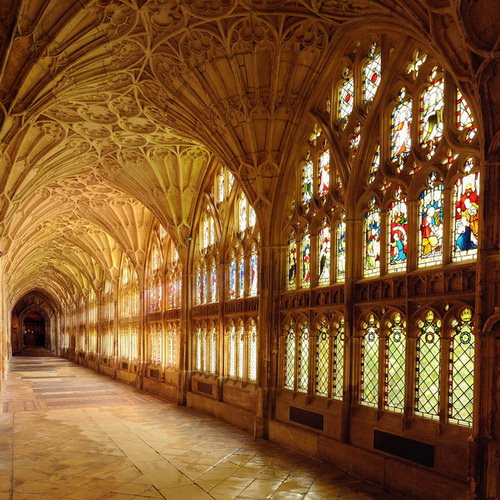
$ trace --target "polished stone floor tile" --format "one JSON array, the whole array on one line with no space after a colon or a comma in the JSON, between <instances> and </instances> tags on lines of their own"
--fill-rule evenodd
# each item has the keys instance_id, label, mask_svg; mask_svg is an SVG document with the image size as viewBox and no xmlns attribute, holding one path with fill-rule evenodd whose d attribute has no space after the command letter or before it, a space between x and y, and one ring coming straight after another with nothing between
<instances>
[{"instance_id":1,"label":"polished stone floor tile","mask_svg":"<svg viewBox=\"0 0 500 500\"><path fill-rule=\"evenodd\" d=\"M395 500L400 499L326 464L319 463L264 440L254 440L246 433L208 415L170 403L62 359L17 357L12 360L11 367L0 401L0 500L105 500L109 499L226 500L237 499L330 500Z\"/></svg>"}]
</instances>

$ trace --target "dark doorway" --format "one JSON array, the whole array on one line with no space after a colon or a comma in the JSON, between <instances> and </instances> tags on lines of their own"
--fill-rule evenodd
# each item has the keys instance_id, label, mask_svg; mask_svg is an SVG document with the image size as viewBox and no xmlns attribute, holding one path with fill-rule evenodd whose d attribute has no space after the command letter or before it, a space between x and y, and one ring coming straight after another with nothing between
<instances>
[{"instance_id":1,"label":"dark doorway","mask_svg":"<svg viewBox=\"0 0 500 500\"><path fill-rule=\"evenodd\" d=\"M31 312L25 316L23 323L24 333L24 346L29 347L45 347L46 340L45 327L45 320L39 313L35 312Z\"/></svg>"}]
</instances>

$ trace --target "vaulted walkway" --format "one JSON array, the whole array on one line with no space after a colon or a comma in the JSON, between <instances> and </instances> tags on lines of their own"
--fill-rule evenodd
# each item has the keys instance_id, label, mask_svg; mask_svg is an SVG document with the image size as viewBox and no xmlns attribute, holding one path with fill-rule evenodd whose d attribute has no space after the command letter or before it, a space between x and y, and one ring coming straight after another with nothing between
<instances>
[{"instance_id":1,"label":"vaulted walkway","mask_svg":"<svg viewBox=\"0 0 500 500\"><path fill-rule=\"evenodd\" d=\"M398 499L328 465L322 464L263 440L254 440L244 432L211 417L164 401L60 358L18 357L13 359L1 403L0 428L0 500L37 499L108 499L163 498L170 500L226 499L235 498L264 499Z\"/></svg>"}]
</instances>

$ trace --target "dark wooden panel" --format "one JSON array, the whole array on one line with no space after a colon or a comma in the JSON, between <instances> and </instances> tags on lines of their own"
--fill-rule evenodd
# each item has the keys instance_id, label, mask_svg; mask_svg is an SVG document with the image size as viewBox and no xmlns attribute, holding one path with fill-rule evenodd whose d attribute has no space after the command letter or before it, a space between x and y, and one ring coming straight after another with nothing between
<instances>
[{"instance_id":1,"label":"dark wooden panel","mask_svg":"<svg viewBox=\"0 0 500 500\"><path fill-rule=\"evenodd\" d=\"M207 394L212 395L212 384L209 384L204 382L198 381L198 392L201 392Z\"/></svg>"},{"instance_id":2,"label":"dark wooden panel","mask_svg":"<svg viewBox=\"0 0 500 500\"><path fill-rule=\"evenodd\" d=\"M324 419L323 415L302 409L294 407L289 407L289 417L291 421L299 423L318 430L323 430L324 426Z\"/></svg>"},{"instance_id":3,"label":"dark wooden panel","mask_svg":"<svg viewBox=\"0 0 500 500\"><path fill-rule=\"evenodd\" d=\"M374 448L381 451L412 461L416 463L430 467L434 467L434 446L414 440L391 434L382 431L374 430Z\"/></svg>"}]
</instances>

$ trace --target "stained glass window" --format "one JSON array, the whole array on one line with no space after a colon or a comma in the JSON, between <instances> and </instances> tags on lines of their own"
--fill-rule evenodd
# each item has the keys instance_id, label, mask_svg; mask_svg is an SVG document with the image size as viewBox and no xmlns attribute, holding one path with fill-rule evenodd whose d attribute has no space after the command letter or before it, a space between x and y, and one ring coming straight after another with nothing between
<instances>
[{"instance_id":1,"label":"stained glass window","mask_svg":"<svg viewBox=\"0 0 500 500\"><path fill-rule=\"evenodd\" d=\"M297 261L297 245L294 232L292 232L289 240L288 247L287 269L288 273L287 288L292 289L296 287Z\"/></svg>"},{"instance_id":2,"label":"stained glass window","mask_svg":"<svg viewBox=\"0 0 500 500\"><path fill-rule=\"evenodd\" d=\"M206 214L203 219L202 226L202 248L206 248L210 245L211 237L211 230L210 219Z\"/></svg>"},{"instance_id":3,"label":"stained glass window","mask_svg":"<svg viewBox=\"0 0 500 500\"><path fill-rule=\"evenodd\" d=\"M332 374L332 397L339 400L343 400L344 359L344 318L340 318L339 320L334 322L333 327L336 333L333 339L333 351Z\"/></svg>"},{"instance_id":4,"label":"stained glass window","mask_svg":"<svg viewBox=\"0 0 500 500\"><path fill-rule=\"evenodd\" d=\"M346 251L346 223L342 220L337 224L336 233L336 281L340 283L345 281L345 277Z\"/></svg>"},{"instance_id":5,"label":"stained glass window","mask_svg":"<svg viewBox=\"0 0 500 500\"><path fill-rule=\"evenodd\" d=\"M302 237L301 242L301 281L301 287L306 287L310 286L310 282L311 270L310 266L311 262L310 247L310 236L308 230L306 226L305 233Z\"/></svg>"},{"instance_id":6,"label":"stained glass window","mask_svg":"<svg viewBox=\"0 0 500 500\"><path fill-rule=\"evenodd\" d=\"M381 53L375 42L370 47L368 60L364 63L362 72L363 80L363 102L365 103L373 100L381 80Z\"/></svg>"},{"instance_id":7,"label":"stained glass window","mask_svg":"<svg viewBox=\"0 0 500 500\"><path fill-rule=\"evenodd\" d=\"M209 294L209 273L206 264L203 264L203 295L202 293L203 298L203 302L206 303L210 301Z\"/></svg>"},{"instance_id":8,"label":"stained glass window","mask_svg":"<svg viewBox=\"0 0 500 500\"><path fill-rule=\"evenodd\" d=\"M402 195L401 186L395 191L394 200L390 204L388 210L388 272L400 272L406 270L407 262L407 238L408 224L406 199Z\"/></svg>"},{"instance_id":9,"label":"stained glass window","mask_svg":"<svg viewBox=\"0 0 500 500\"><path fill-rule=\"evenodd\" d=\"M154 364L162 364L162 328L161 323L152 323L150 326L150 361Z\"/></svg>"},{"instance_id":10,"label":"stained glass window","mask_svg":"<svg viewBox=\"0 0 500 500\"><path fill-rule=\"evenodd\" d=\"M330 283L330 262L331 234L330 227L326 218L325 218L322 229L319 234L318 241L318 283L321 285L325 285Z\"/></svg>"},{"instance_id":11,"label":"stained glass window","mask_svg":"<svg viewBox=\"0 0 500 500\"><path fill-rule=\"evenodd\" d=\"M327 321L323 320L319 326L316 335L315 385L315 394L321 396L328 396L329 384L329 365L330 343L329 329Z\"/></svg>"},{"instance_id":12,"label":"stained glass window","mask_svg":"<svg viewBox=\"0 0 500 500\"><path fill-rule=\"evenodd\" d=\"M330 149L325 149L321 154L319 158L318 171L318 192L320 196L324 196L328 193L330 185Z\"/></svg>"},{"instance_id":13,"label":"stained glass window","mask_svg":"<svg viewBox=\"0 0 500 500\"><path fill-rule=\"evenodd\" d=\"M199 326L196 331L195 342L195 368L197 371L201 371L201 350L202 336L201 329Z\"/></svg>"},{"instance_id":14,"label":"stained glass window","mask_svg":"<svg viewBox=\"0 0 500 500\"><path fill-rule=\"evenodd\" d=\"M370 169L370 172L368 182L369 184L373 183L376 177L376 175L379 169L380 163L380 145L379 143L375 152Z\"/></svg>"},{"instance_id":15,"label":"stained glass window","mask_svg":"<svg viewBox=\"0 0 500 500\"><path fill-rule=\"evenodd\" d=\"M298 344L297 369L297 390L300 392L307 392L308 390L309 375L308 371L309 367L309 327L305 324L300 325L300 335Z\"/></svg>"},{"instance_id":16,"label":"stained glass window","mask_svg":"<svg viewBox=\"0 0 500 500\"><path fill-rule=\"evenodd\" d=\"M459 261L476 257L479 240L479 173L470 173L456 180L453 192L453 202L454 210L452 232L453 230L453 261Z\"/></svg>"},{"instance_id":17,"label":"stained glass window","mask_svg":"<svg viewBox=\"0 0 500 500\"><path fill-rule=\"evenodd\" d=\"M414 55L414 57L413 61L407 68L407 72L408 74L412 74L414 79L418 76L419 70L420 68L426 60L427 59L427 55L425 53L421 53L417 50Z\"/></svg>"},{"instance_id":18,"label":"stained glass window","mask_svg":"<svg viewBox=\"0 0 500 500\"><path fill-rule=\"evenodd\" d=\"M203 285L202 274L200 266L197 266L196 271L196 302L197 304L201 304L203 299L202 300L203 294Z\"/></svg>"},{"instance_id":19,"label":"stained glass window","mask_svg":"<svg viewBox=\"0 0 500 500\"><path fill-rule=\"evenodd\" d=\"M353 132L349 140L349 144L348 145L352 155L355 156L357 152L360 142L361 136L360 132L361 128L361 124L358 122L354 128Z\"/></svg>"},{"instance_id":20,"label":"stained glass window","mask_svg":"<svg viewBox=\"0 0 500 500\"><path fill-rule=\"evenodd\" d=\"M248 360L248 377L250 381L256 381L257 377L257 330L255 322L252 319L249 324L248 331L249 344L248 349L249 353Z\"/></svg>"},{"instance_id":21,"label":"stained glass window","mask_svg":"<svg viewBox=\"0 0 500 500\"><path fill-rule=\"evenodd\" d=\"M363 336L362 340L361 359L361 381L360 398L361 404L374 407L378 407L378 386L379 346L378 323L373 315L369 315L368 320L362 323L362 332Z\"/></svg>"},{"instance_id":22,"label":"stained glass window","mask_svg":"<svg viewBox=\"0 0 500 500\"><path fill-rule=\"evenodd\" d=\"M245 196L243 194L242 196L239 203L239 231L242 232L246 230L247 226L247 218L248 202Z\"/></svg>"},{"instance_id":23,"label":"stained glass window","mask_svg":"<svg viewBox=\"0 0 500 500\"><path fill-rule=\"evenodd\" d=\"M391 117L391 133L390 142L391 160L398 163L401 168L411 149L411 132L412 110L412 103L411 98L407 96L405 88L402 88L398 95L397 102L393 109Z\"/></svg>"},{"instance_id":24,"label":"stained glass window","mask_svg":"<svg viewBox=\"0 0 500 500\"><path fill-rule=\"evenodd\" d=\"M229 377L236 377L236 349L237 337L236 328L232 322L229 329L228 362L228 371Z\"/></svg>"},{"instance_id":25,"label":"stained glass window","mask_svg":"<svg viewBox=\"0 0 500 500\"><path fill-rule=\"evenodd\" d=\"M440 385L440 372L441 344L439 331L441 325L441 321L435 317L434 311L429 310L426 314L424 319L418 321L417 323L420 333L417 339L416 354L416 359L415 414L421 416L433 419L439 419Z\"/></svg>"},{"instance_id":26,"label":"stained glass window","mask_svg":"<svg viewBox=\"0 0 500 500\"><path fill-rule=\"evenodd\" d=\"M241 248L239 252L238 261L239 276L238 277L238 297L241 297L240 298L244 296L245 286L245 261L244 257L243 248Z\"/></svg>"},{"instance_id":27,"label":"stained glass window","mask_svg":"<svg viewBox=\"0 0 500 500\"><path fill-rule=\"evenodd\" d=\"M354 80L351 68L346 67L344 71L342 81L339 86L338 107L338 118L341 122L342 128L346 125L349 117L353 109L354 101Z\"/></svg>"},{"instance_id":28,"label":"stained glass window","mask_svg":"<svg viewBox=\"0 0 500 500\"><path fill-rule=\"evenodd\" d=\"M217 301L217 272L216 265L215 261L212 261L211 270L211 292L210 294L212 303Z\"/></svg>"},{"instance_id":29,"label":"stained glass window","mask_svg":"<svg viewBox=\"0 0 500 500\"><path fill-rule=\"evenodd\" d=\"M302 202L305 204L309 203L312 199L313 193L313 162L309 159L303 164L302 173Z\"/></svg>"},{"instance_id":30,"label":"stained glass window","mask_svg":"<svg viewBox=\"0 0 500 500\"><path fill-rule=\"evenodd\" d=\"M237 376L240 380L244 378L244 362L245 354L244 356L245 350L245 336L243 320L239 322L237 333L237 363L236 361L237 369Z\"/></svg>"},{"instance_id":31,"label":"stained glass window","mask_svg":"<svg viewBox=\"0 0 500 500\"><path fill-rule=\"evenodd\" d=\"M419 267L423 267L437 265L442 262L443 237L443 184L436 184L437 174L434 172L430 175L428 180L429 188L423 191L419 196L419 252L418 263Z\"/></svg>"},{"instance_id":32,"label":"stained glass window","mask_svg":"<svg viewBox=\"0 0 500 500\"><path fill-rule=\"evenodd\" d=\"M215 323L212 323L210 328L209 349L209 357L210 365L209 370L212 374L217 372L217 341L218 337L217 330Z\"/></svg>"},{"instance_id":33,"label":"stained glass window","mask_svg":"<svg viewBox=\"0 0 500 500\"><path fill-rule=\"evenodd\" d=\"M422 94L420 100L420 121L419 134L421 147L426 149L427 157L431 158L443 133L444 86L444 78L437 76L437 68L434 68L430 79L431 83Z\"/></svg>"},{"instance_id":34,"label":"stained glass window","mask_svg":"<svg viewBox=\"0 0 500 500\"><path fill-rule=\"evenodd\" d=\"M456 111L456 122L458 130L462 132L466 142L471 142L474 138L477 132L477 128L475 124L474 119L471 112L468 104L466 100L463 96L459 89L457 90Z\"/></svg>"},{"instance_id":35,"label":"stained glass window","mask_svg":"<svg viewBox=\"0 0 500 500\"><path fill-rule=\"evenodd\" d=\"M256 223L256 215L255 211L251 205L249 205L249 206L248 227L252 228L255 227Z\"/></svg>"},{"instance_id":36,"label":"stained glass window","mask_svg":"<svg viewBox=\"0 0 500 500\"><path fill-rule=\"evenodd\" d=\"M466 426L472 426L473 407L474 365L475 333L472 321L472 313L471 309L467 308L461 312L459 319L453 319L452 322L454 333L450 340L449 381L449 391L448 412L449 422Z\"/></svg>"},{"instance_id":37,"label":"stained glass window","mask_svg":"<svg viewBox=\"0 0 500 500\"><path fill-rule=\"evenodd\" d=\"M364 215L364 234L363 257L363 276L366 277L378 276L380 272L380 209L374 208Z\"/></svg>"},{"instance_id":38,"label":"stained glass window","mask_svg":"<svg viewBox=\"0 0 500 500\"><path fill-rule=\"evenodd\" d=\"M224 169L222 169L218 176L217 188L218 192L218 202L220 203L224 201L225 197L225 173Z\"/></svg>"},{"instance_id":39,"label":"stained glass window","mask_svg":"<svg viewBox=\"0 0 500 500\"><path fill-rule=\"evenodd\" d=\"M255 244L253 244L251 249L250 260L250 273L249 296L256 296L258 291L258 257L257 248Z\"/></svg>"},{"instance_id":40,"label":"stained glass window","mask_svg":"<svg viewBox=\"0 0 500 500\"><path fill-rule=\"evenodd\" d=\"M294 390L295 388L294 384L295 380L295 365L296 351L295 330L294 325L291 321L287 326L285 341L285 352L284 375L284 387L288 389Z\"/></svg>"},{"instance_id":41,"label":"stained glass window","mask_svg":"<svg viewBox=\"0 0 500 500\"><path fill-rule=\"evenodd\" d=\"M237 266L235 253L234 250L231 254L231 258L229 268L229 298L235 298L236 296L236 280Z\"/></svg>"},{"instance_id":42,"label":"stained glass window","mask_svg":"<svg viewBox=\"0 0 500 500\"><path fill-rule=\"evenodd\" d=\"M399 312L395 313L388 324L389 330L389 334L386 340L385 357L384 390L384 408L396 412L403 412L404 408L405 382L406 325Z\"/></svg>"}]
</instances>

